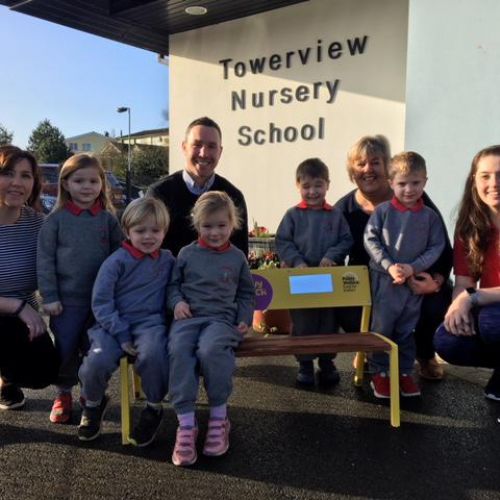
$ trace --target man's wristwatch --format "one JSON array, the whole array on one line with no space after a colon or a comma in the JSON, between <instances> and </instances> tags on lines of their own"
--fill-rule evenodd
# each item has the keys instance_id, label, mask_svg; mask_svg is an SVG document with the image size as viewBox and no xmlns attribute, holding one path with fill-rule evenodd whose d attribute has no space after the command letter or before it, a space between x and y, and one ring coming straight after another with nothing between
<instances>
[{"instance_id":1,"label":"man's wristwatch","mask_svg":"<svg viewBox=\"0 0 500 500\"><path fill-rule=\"evenodd\" d=\"M466 287L466 291L469 295L471 305L473 308L478 306L479 304L479 296L477 292L478 291L476 288L472 287L468 287L467 289Z\"/></svg>"}]
</instances>

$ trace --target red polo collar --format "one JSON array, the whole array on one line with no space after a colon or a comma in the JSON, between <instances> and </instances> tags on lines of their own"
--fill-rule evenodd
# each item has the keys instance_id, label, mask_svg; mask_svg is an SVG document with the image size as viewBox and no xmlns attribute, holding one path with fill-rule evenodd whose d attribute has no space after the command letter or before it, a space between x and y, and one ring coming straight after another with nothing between
<instances>
[{"instance_id":1,"label":"red polo collar","mask_svg":"<svg viewBox=\"0 0 500 500\"><path fill-rule=\"evenodd\" d=\"M130 253L135 259L140 260L144 259L144 258L149 256L155 260L159 258L160 256L160 250L158 249L153 252L149 254L143 252L131 245L129 242L126 241L122 243L122 247Z\"/></svg>"},{"instance_id":2,"label":"red polo collar","mask_svg":"<svg viewBox=\"0 0 500 500\"><path fill-rule=\"evenodd\" d=\"M228 250L229 250L231 245L229 241L227 242L223 245L219 247L214 247L209 245L206 241L201 238L198 238L198 243L200 247L216 251L217 252L224 252Z\"/></svg>"},{"instance_id":3,"label":"red polo collar","mask_svg":"<svg viewBox=\"0 0 500 500\"><path fill-rule=\"evenodd\" d=\"M305 200L303 200L298 204L295 207L304 210L315 210L332 211L333 207L325 201L322 206L318 208L314 208L308 205L307 204Z\"/></svg>"},{"instance_id":4,"label":"red polo collar","mask_svg":"<svg viewBox=\"0 0 500 500\"><path fill-rule=\"evenodd\" d=\"M414 212L418 212L422 210L424 206L424 203L422 198L419 199L413 207L408 207L404 205L394 196L391 201L391 203L394 207L394 208L400 212L404 212L409 211Z\"/></svg>"},{"instance_id":5,"label":"red polo collar","mask_svg":"<svg viewBox=\"0 0 500 500\"><path fill-rule=\"evenodd\" d=\"M100 200L96 200L96 202L88 209L83 209L75 204L75 203L71 201L67 201L64 206L69 212L78 217L82 213L87 210L94 216L101 212L103 209L102 203Z\"/></svg>"}]
</instances>

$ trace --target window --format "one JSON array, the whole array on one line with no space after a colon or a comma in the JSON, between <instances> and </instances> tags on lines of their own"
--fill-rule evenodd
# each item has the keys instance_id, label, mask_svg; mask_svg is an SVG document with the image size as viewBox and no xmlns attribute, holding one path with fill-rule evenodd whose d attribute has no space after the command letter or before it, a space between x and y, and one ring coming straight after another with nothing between
<instances>
[{"instance_id":1,"label":"window","mask_svg":"<svg viewBox=\"0 0 500 500\"><path fill-rule=\"evenodd\" d=\"M83 143L82 146L82 151L88 152L92 150L91 144L89 143Z\"/></svg>"},{"instance_id":2,"label":"window","mask_svg":"<svg viewBox=\"0 0 500 500\"><path fill-rule=\"evenodd\" d=\"M78 151L78 144L73 142L69 144L69 146L70 150L74 152L74 151Z\"/></svg>"}]
</instances>

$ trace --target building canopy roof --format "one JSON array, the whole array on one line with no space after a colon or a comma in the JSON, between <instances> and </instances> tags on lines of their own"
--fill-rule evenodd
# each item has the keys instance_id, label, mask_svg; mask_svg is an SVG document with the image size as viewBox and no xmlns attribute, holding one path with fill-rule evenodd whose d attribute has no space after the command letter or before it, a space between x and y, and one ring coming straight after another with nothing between
<instances>
[{"instance_id":1,"label":"building canopy roof","mask_svg":"<svg viewBox=\"0 0 500 500\"><path fill-rule=\"evenodd\" d=\"M252 15L309 0L0 0L0 5L4 5L16 11L140 48L167 55L169 50L169 35ZM191 15L185 12L186 8L195 6L207 9L206 15Z\"/></svg>"}]
</instances>

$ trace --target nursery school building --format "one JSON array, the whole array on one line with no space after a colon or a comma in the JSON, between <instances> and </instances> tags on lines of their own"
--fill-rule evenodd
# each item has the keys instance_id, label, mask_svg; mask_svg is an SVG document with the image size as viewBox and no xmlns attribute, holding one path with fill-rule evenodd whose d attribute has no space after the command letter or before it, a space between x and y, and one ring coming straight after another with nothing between
<instances>
[{"instance_id":1,"label":"nursery school building","mask_svg":"<svg viewBox=\"0 0 500 500\"><path fill-rule=\"evenodd\" d=\"M332 181L328 201L333 202L352 188L344 168L347 149L363 135L384 134L390 141L393 154L407 148L419 152L427 159L429 178L427 190L441 210L449 228L473 154L484 146L500 143L500 91L500 34L498 30L500 3L496 0L93 0L84 3L68 0L0 0L0 4L31 15L158 53L170 66L170 134L172 171L183 167L180 145L186 125L196 117L208 115L222 126L224 151L218 170L245 193L251 219L274 230L285 210L298 201L293 179L296 166L307 157L320 157L330 168Z\"/></svg>"}]
</instances>

